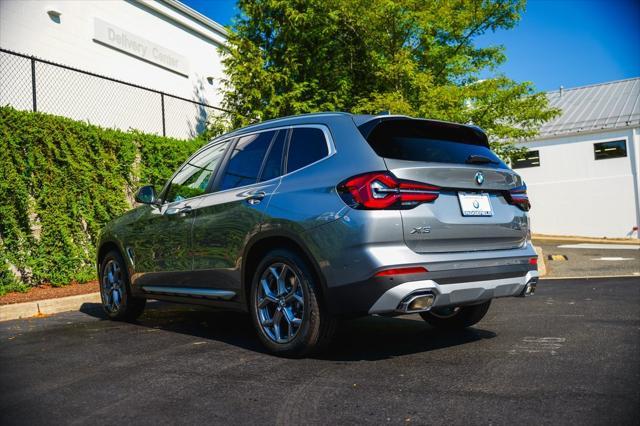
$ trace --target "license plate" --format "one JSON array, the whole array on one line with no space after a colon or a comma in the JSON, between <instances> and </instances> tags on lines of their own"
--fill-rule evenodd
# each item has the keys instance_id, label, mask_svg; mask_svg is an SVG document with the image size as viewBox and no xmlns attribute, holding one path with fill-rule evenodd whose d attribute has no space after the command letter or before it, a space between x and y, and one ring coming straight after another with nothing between
<instances>
[{"instance_id":1,"label":"license plate","mask_svg":"<svg viewBox=\"0 0 640 426\"><path fill-rule=\"evenodd\" d=\"M489 194L485 193L471 193L459 192L458 196L463 216L492 216L493 212L491 206Z\"/></svg>"}]
</instances>

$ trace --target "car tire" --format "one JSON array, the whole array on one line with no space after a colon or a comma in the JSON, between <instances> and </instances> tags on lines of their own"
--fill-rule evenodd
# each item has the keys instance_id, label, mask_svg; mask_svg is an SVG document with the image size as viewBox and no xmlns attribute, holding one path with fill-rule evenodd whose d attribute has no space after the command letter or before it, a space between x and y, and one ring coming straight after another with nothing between
<instances>
[{"instance_id":1,"label":"car tire","mask_svg":"<svg viewBox=\"0 0 640 426\"><path fill-rule=\"evenodd\" d=\"M320 351L328 345L336 327L336 320L329 315L324 308L320 298L319 285L309 265L295 252L285 249L276 249L267 253L256 268L251 285L249 305L253 322L262 343L272 354L289 357L299 357ZM282 277L283 287L281 290L278 277Z\"/></svg>"},{"instance_id":2,"label":"car tire","mask_svg":"<svg viewBox=\"0 0 640 426\"><path fill-rule=\"evenodd\" d=\"M491 304L491 299L483 303L475 305L458 307L452 307L420 313L420 316L428 323L434 327L446 330L460 330L474 325L483 319L487 312Z\"/></svg>"},{"instance_id":3,"label":"car tire","mask_svg":"<svg viewBox=\"0 0 640 426\"><path fill-rule=\"evenodd\" d=\"M120 254L116 251L110 251L104 257L101 262L99 281L103 309L109 319L121 321L132 321L138 318L142 313L145 307L146 299L132 296L130 287L129 278L125 262Z\"/></svg>"}]
</instances>

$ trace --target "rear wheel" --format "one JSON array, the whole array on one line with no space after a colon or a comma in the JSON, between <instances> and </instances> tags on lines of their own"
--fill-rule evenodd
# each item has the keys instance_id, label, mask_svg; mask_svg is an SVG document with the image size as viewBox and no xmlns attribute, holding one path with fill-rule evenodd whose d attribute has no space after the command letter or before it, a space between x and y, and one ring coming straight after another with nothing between
<instances>
[{"instance_id":1,"label":"rear wheel","mask_svg":"<svg viewBox=\"0 0 640 426\"><path fill-rule=\"evenodd\" d=\"M253 321L261 341L267 349L276 354L287 356L300 356L319 350L329 342L335 328L335 320L322 308L318 291L319 286L305 261L299 255L289 250L279 249L268 252L256 269L252 282L250 297L250 308Z\"/></svg>"},{"instance_id":2,"label":"rear wheel","mask_svg":"<svg viewBox=\"0 0 640 426\"><path fill-rule=\"evenodd\" d=\"M483 319L487 312L491 304L491 300L477 305L456 307L437 308L427 312L420 313L421 317L428 323L434 327L449 330L460 330L474 325Z\"/></svg>"},{"instance_id":3,"label":"rear wheel","mask_svg":"<svg viewBox=\"0 0 640 426\"><path fill-rule=\"evenodd\" d=\"M146 299L133 297L130 292L129 279L125 263L120 254L115 251L110 251L103 259L101 263L100 286L100 290L103 308L108 317L113 320L134 320L142 314L146 303Z\"/></svg>"}]
</instances>

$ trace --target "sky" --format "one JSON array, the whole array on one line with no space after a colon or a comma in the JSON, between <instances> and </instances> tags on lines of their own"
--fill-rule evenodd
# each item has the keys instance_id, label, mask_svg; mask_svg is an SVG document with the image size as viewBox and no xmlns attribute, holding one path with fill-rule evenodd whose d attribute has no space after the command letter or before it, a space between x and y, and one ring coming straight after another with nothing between
<instances>
[{"instance_id":1,"label":"sky","mask_svg":"<svg viewBox=\"0 0 640 426\"><path fill-rule=\"evenodd\" d=\"M537 90L546 91L585 85L640 76L640 0L530 0L518 26L514 29L486 34L476 40L479 46L504 44L508 61L496 70L517 81L532 81ZM186 4L222 25L232 25L232 19L238 11L234 0L181 0ZM496 72L484 71L482 77L489 77Z\"/></svg>"}]
</instances>

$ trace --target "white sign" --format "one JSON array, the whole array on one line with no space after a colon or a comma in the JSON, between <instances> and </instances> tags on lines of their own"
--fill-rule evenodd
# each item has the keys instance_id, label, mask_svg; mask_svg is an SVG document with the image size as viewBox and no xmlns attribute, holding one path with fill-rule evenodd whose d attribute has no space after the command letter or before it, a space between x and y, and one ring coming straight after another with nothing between
<instances>
[{"instance_id":1,"label":"white sign","mask_svg":"<svg viewBox=\"0 0 640 426\"><path fill-rule=\"evenodd\" d=\"M181 55L173 51L156 44L99 19L95 17L94 40L98 42L112 47L178 73L187 76L189 69L187 59Z\"/></svg>"}]
</instances>

